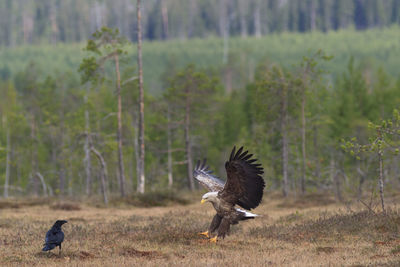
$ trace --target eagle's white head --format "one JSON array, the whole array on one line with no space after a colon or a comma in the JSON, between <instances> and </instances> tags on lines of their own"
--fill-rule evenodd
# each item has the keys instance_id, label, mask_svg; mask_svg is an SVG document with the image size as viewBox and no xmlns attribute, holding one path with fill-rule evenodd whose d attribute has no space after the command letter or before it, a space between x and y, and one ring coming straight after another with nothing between
<instances>
[{"instance_id":1,"label":"eagle's white head","mask_svg":"<svg viewBox=\"0 0 400 267\"><path fill-rule=\"evenodd\" d=\"M202 197L201 203L204 204L202 203L208 202L215 203L217 202L218 192L209 192L205 194Z\"/></svg>"}]
</instances>

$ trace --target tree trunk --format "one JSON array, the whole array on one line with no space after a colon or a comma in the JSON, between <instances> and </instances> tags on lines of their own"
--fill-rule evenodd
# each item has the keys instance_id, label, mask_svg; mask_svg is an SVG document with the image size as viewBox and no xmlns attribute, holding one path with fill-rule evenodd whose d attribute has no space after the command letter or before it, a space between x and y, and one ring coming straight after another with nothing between
<instances>
[{"instance_id":1,"label":"tree trunk","mask_svg":"<svg viewBox=\"0 0 400 267\"><path fill-rule=\"evenodd\" d=\"M301 192L304 196L305 191L306 171L306 160L307 162L306 153L306 119L305 114L306 98L308 87L308 74L310 66L309 67L310 62L307 62L304 70L303 77L302 92L301 113L301 118L302 122L301 131L302 153L302 160L301 181Z\"/></svg>"},{"instance_id":2,"label":"tree trunk","mask_svg":"<svg viewBox=\"0 0 400 267\"><path fill-rule=\"evenodd\" d=\"M382 210L385 214L384 196L384 189L383 170L383 151L381 143L382 141L381 133L379 131L378 136L379 134L378 143L378 151L379 169L379 189L381 201Z\"/></svg>"},{"instance_id":3,"label":"tree trunk","mask_svg":"<svg viewBox=\"0 0 400 267\"><path fill-rule=\"evenodd\" d=\"M282 168L283 174L282 172L283 178L283 195L286 197L288 194L288 185L289 187L288 178L288 147L287 126L287 88L285 84L284 84L281 89L282 90L281 95L282 99L281 100L281 122L282 144Z\"/></svg>"},{"instance_id":4,"label":"tree trunk","mask_svg":"<svg viewBox=\"0 0 400 267\"><path fill-rule=\"evenodd\" d=\"M103 200L106 206L108 204L107 189L106 182L108 179L107 175L108 177L107 167L106 163L100 152L98 151L97 151L92 145L91 150L97 157L100 163L101 167L100 181L101 183L101 189L103 196Z\"/></svg>"},{"instance_id":5,"label":"tree trunk","mask_svg":"<svg viewBox=\"0 0 400 267\"><path fill-rule=\"evenodd\" d=\"M335 195L337 201L343 202L343 199L341 193L340 187L340 183L339 176L338 178L339 173L335 168L335 161L332 153L330 161L330 171L331 181L333 182Z\"/></svg>"},{"instance_id":6,"label":"tree trunk","mask_svg":"<svg viewBox=\"0 0 400 267\"><path fill-rule=\"evenodd\" d=\"M60 192L62 195L65 194L65 186L66 178L65 171L65 167L63 151L61 151L60 154L59 158L60 162L60 169L59 178L60 188ZM61 147L65 146L64 145L64 141L62 139L61 141Z\"/></svg>"},{"instance_id":7,"label":"tree trunk","mask_svg":"<svg viewBox=\"0 0 400 267\"><path fill-rule=\"evenodd\" d=\"M357 161L357 171L360 176L359 177L359 184L357 194L357 199L360 200L362 199L362 187L365 180L365 173L361 170L360 165L360 163L358 159Z\"/></svg>"},{"instance_id":8,"label":"tree trunk","mask_svg":"<svg viewBox=\"0 0 400 267\"><path fill-rule=\"evenodd\" d=\"M227 64L229 51L229 35L230 21L230 17L228 13L228 4L227 0L220 0L220 33L223 38L223 56L222 63L223 65Z\"/></svg>"},{"instance_id":9,"label":"tree trunk","mask_svg":"<svg viewBox=\"0 0 400 267\"><path fill-rule=\"evenodd\" d=\"M253 14L254 26L254 33L256 38L260 38L261 36L261 19L260 10L261 6L260 4L260 0L256 0L255 3L256 4L254 10Z\"/></svg>"},{"instance_id":10,"label":"tree trunk","mask_svg":"<svg viewBox=\"0 0 400 267\"><path fill-rule=\"evenodd\" d=\"M35 122L35 118L33 114L32 113L31 124L31 166L30 183L32 186L34 195L37 196L38 194L38 183L36 178L35 180L36 175L35 174L37 170L37 155L36 136L35 132L36 130Z\"/></svg>"},{"instance_id":11,"label":"tree trunk","mask_svg":"<svg viewBox=\"0 0 400 267\"><path fill-rule=\"evenodd\" d=\"M311 31L315 31L316 27L316 4L314 0L311 0L310 5L310 27Z\"/></svg>"},{"instance_id":12,"label":"tree trunk","mask_svg":"<svg viewBox=\"0 0 400 267\"><path fill-rule=\"evenodd\" d=\"M219 31L220 37L224 37L225 32L226 28L227 18L227 0L219 0Z\"/></svg>"},{"instance_id":13,"label":"tree trunk","mask_svg":"<svg viewBox=\"0 0 400 267\"><path fill-rule=\"evenodd\" d=\"M138 121L136 117L136 116L133 115L133 119L132 121L134 132L134 141L133 139L135 153L136 171L136 175L137 183L139 183L140 171L139 173L140 167L140 158L139 154L138 135Z\"/></svg>"},{"instance_id":14,"label":"tree trunk","mask_svg":"<svg viewBox=\"0 0 400 267\"><path fill-rule=\"evenodd\" d=\"M56 5L54 1L51 1L50 6L50 14L51 32L51 43L54 45L58 44L57 43L58 30L57 19L57 9Z\"/></svg>"},{"instance_id":15,"label":"tree trunk","mask_svg":"<svg viewBox=\"0 0 400 267\"><path fill-rule=\"evenodd\" d=\"M60 192L61 194L65 194L65 187L66 179L65 168L64 147L64 141L65 143L64 136L65 130L64 123L65 125L64 118L64 114L65 106L64 108L65 103L64 99L65 95L65 89L63 86L61 89L62 97L62 101L60 111L60 126L61 132L60 130L59 145L60 149L59 158L59 164L60 170L59 174Z\"/></svg>"},{"instance_id":16,"label":"tree trunk","mask_svg":"<svg viewBox=\"0 0 400 267\"><path fill-rule=\"evenodd\" d=\"M194 19L196 12L197 5L196 4L196 0L190 0L189 3L189 20L187 30L187 36L188 38L192 38L194 34L193 35L194 27ZM180 28L181 30L179 36L179 37L184 38L184 35L182 30L184 29L183 24L182 24Z\"/></svg>"},{"instance_id":17,"label":"tree trunk","mask_svg":"<svg viewBox=\"0 0 400 267\"><path fill-rule=\"evenodd\" d=\"M316 176L319 181L321 177L321 167L319 155L318 137L318 129L314 124L313 129L313 139L314 153L316 160L315 162L316 166L315 176Z\"/></svg>"},{"instance_id":18,"label":"tree trunk","mask_svg":"<svg viewBox=\"0 0 400 267\"><path fill-rule=\"evenodd\" d=\"M166 4L166 0L161 0L161 12L162 16L163 34L163 39L166 40L168 39L168 9Z\"/></svg>"},{"instance_id":19,"label":"tree trunk","mask_svg":"<svg viewBox=\"0 0 400 267\"><path fill-rule=\"evenodd\" d=\"M47 191L47 187L43 176L38 172L34 175L36 175L38 177L42 185L43 193L43 194L46 198L48 196Z\"/></svg>"},{"instance_id":20,"label":"tree trunk","mask_svg":"<svg viewBox=\"0 0 400 267\"><path fill-rule=\"evenodd\" d=\"M35 20L34 19L31 11L34 9L29 3L23 3L22 9L23 9L22 19L23 29L23 36L24 44L31 44L32 42L33 36L34 24Z\"/></svg>"},{"instance_id":21,"label":"tree trunk","mask_svg":"<svg viewBox=\"0 0 400 267\"><path fill-rule=\"evenodd\" d=\"M4 198L8 198L9 194L9 187L10 169L10 155L11 151L10 136L8 125L6 124L7 129L6 130L6 143L7 141L6 148L6 171L5 175L4 192Z\"/></svg>"},{"instance_id":22,"label":"tree trunk","mask_svg":"<svg viewBox=\"0 0 400 267\"><path fill-rule=\"evenodd\" d=\"M171 137L172 139L171 132L171 125L170 110L168 106L167 119L167 142L168 166L168 187L171 188L172 188L173 182L173 178L172 161L172 152Z\"/></svg>"},{"instance_id":23,"label":"tree trunk","mask_svg":"<svg viewBox=\"0 0 400 267\"><path fill-rule=\"evenodd\" d=\"M193 175L192 170L193 172L192 161L191 143L190 140L190 106L189 95L189 91L187 88L186 93L186 97L185 118L184 126L185 138L185 147L186 151L187 169L187 174L188 182L190 190L194 191L194 182Z\"/></svg>"},{"instance_id":24,"label":"tree trunk","mask_svg":"<svg viewBox=\"0 0 400 267\"><path fill-rule=\"evenodd\" d=\"M117 87L118 107L117 118L118 122L117 131L118 153L118 158L119 180L121 198L125 196L125 177L124 166L122 148L122 109L121 92L120 77L119 62L119 58L117 53L116 52L114 56L115 62L115 67L117 78Z\"/></svg>"},{"instance_id":25,"label":"tree trunk","mask_svg":"<svg viewBox=\"0 0 400 267\"><path fill-rule=\"evenodd\" d=\"M143 80L142 57L142 53L141 49L142 43L141 20L141 0L137 0L137 32L138 36L137 41L138 56L137 61L138 59L139 83L139 145L139 171L138 184L137 191L140 193L144 193L145 189L145 153L144 130L144 99Z\"/></svg>"},{"instance_id":26,"label":"tree trunk","mask_svg":"<svg viewBox=\"0 0 400 267\"><path fill-rule=\"evenodd\" d=\"M85 113L85 141L84 146L85 156L84 161L86 177L86 193L89 197L91 194L91 169L92 169L91 165L90 144L90 127L89 116L89 112L86 108ZM87 94L84 98L85 105L87 105Z\"/></svg>"},{"instance_id":27,"label":"tree trunk","mask_svg":"<svg viewBox=\"0 0 400 267\"><path fill-rule=\"evenodd\" d=\"M247 22L246 17L248 8L247 10L248 3L247 0L238 0L238 6L240 18L240 24L241 38L246 38L248 34L247 31Z\"/></svg>"},{"instance_id":28,"label":"tree trunk","mask_svg":"<svg viewBox=\"0 0 400 267\"><path fill-rule=\"evenodd\" d=\"M303 194L304 196L305 190L306 168L306 123L305 112L306 94L305 92L306 88L304 88L303 91L301 106L301 115L302 121L301 132L302 152L302 161L301 178L301 182L300 180L301 186L301 194Z\"/></svg>"}]
</instances>

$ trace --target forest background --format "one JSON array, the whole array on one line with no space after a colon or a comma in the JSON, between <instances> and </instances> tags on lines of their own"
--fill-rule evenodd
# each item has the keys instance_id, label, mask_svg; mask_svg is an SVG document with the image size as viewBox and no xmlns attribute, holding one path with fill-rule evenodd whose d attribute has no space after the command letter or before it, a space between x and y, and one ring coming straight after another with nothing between
<instances>
[{"instance_id":1,"label":"forest background","mask_svg":"<svg viewBox=\"0 0 400 267\"><path fill-rule=\"evenodd\" d=\"M364 192L378 192L378 177L382 178L386 191L396 191L400 187L397 146L400 93L400 0L327 0L323 1L277 0L219 0L154 0L143 2L143 66L145 93L145 190L150 191L196 189L191 172L196 160L206 157L218 176L224 176L223 164L234 145L243 145L258 157L264 168L268 191L281 190L284 195L308 192L331 192L339 200L349 197L360 198ZM3 197L28 195L77 196L108 194L115 196L134 193L137 187L138 129L138 94L136 52L136 2L128 0L103 1L49 0L44 1L2 0L0 6L0 180ZM89 45L109 33L118 41L120 80L116 74L114 60L101 60L114 46L106 46L99 52ZM119 168L117 120L118 103L117 84L119 79L122 99L121 124L123 171Z\"/></svg>"}]
</instances>

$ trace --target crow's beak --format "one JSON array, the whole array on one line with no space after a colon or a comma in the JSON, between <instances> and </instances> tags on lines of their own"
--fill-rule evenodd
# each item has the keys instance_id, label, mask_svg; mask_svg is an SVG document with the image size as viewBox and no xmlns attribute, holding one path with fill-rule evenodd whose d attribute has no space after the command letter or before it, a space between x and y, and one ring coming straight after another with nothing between
<instances>
[{"instance_id":1,"label":"crow's beak","mask_svg":"<svg viewBox=\"0 0 400 267\"><path fill-rule=\"evenodd\" d=\"M207 201L204 199L203 199L201 200L201 204L203 204Z\"/></svg>"}]
</instances>

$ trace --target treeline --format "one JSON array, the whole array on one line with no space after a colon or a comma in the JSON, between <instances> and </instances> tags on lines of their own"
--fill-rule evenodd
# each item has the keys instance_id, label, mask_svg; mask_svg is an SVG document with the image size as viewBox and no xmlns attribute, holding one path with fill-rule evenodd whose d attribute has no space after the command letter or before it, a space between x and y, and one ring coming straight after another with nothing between
<instances>
[{"instance_id":1,"label":"treeline","mask_svg":"<svg viewBox=\"0 0 400 267\"><path fill-rule=\"evenodd\" d=\"M366 72L373 71L382 66L392 77L397 77L400 66L400 51L398 37L400 33L399 26L383 29L373 29L364 31L344 30L326 33L287 33L268 35L261 38L242 38L238 37L229 39L228 46L224 46L224 40L220 38L194 39L183 41L178 40L146 42L143 47L143 65L146 91L153 95L159 95L165 89L161 78L166 68L173 67L180 69L193 62L198 67L212 69L218 72L223 84L230 90L242 88L253 79L257 64L261 59L267 60L271 63L277 62L284 67L290 68L309 52L323 48L326 53L336 55L332 60L323 64L333 79L341 75L350 55L354 55L355 60L366 66ZM79 79L77 70L84 55L83 44L60 44L56 46L48 45L35 45L20 47L0 49L0 79L14 79L16 74L25 69L27 64L32 61L41 69L44 75L52 75L56 72L69 72L75 79ZM132 62L136 60L136 45L126 47Z\"/></svg>"},{"instance_id":2,"label":"treeline","mask_svg":"<svg viewBox=\"0 0 400 267\"><path fill-rule=\"evenodd\" d=\"M398 155L385 152L384 157L372 153L359 157L345 151L342 146L344 141L356 137L359 143L368 143L371 132L367 122L380 123L381 119L389 119L400 102L400 81L390 77L382 69L374 71L350 59L342 74L333 81L326 81L330 71L324 68L323 62L331 59L320 50L307 55L291 69L263 61L259 62L253 80L240 88L234 89L223 86L219 78L219 70L202 69L193 65L178 70L172 65L165 69L162 81L164 92L157 96L145 94L146 190L172 188L179 190L184 188L195 189L196 185L191 174L195 160L207 157L212 169L219 175L224 176L224 162L234 145L243 145L257 156L265 168L265 178L268 190L282 189L284 195L313 191L333 190L338 199L343 200L343 192L361 196L364 189L376 188L379 162L383 162L383 179L390 189L398 189L399 183ZM137 110L138 86L134 68L136 64L127 58L124 41L118 48L106 45L100 54L99 47L89 40L86 54L81 63L79 80L69 73L54 74L43 79L43 71L32 62L12 79L2 81L0 85L0 161L1 185L5 196L32 195L76 195L119 194L131 194L137 188L138 128ZM121 94L121 114L118 107L118 94ZM121 158L125 167L121 168Z\"/></svg>"},{"instance_id":3,"label":"treeline","mask_svg":"<svg viewBox=\"0 0 400 267\"><path fill-rule=\"evenodd\" d=\"M360 30L377 27L383 27L400 23L400 0L247 0L148 0L143 2L143 39L154 40L181 38L203 38L209 36L255 36L259 37L271 33L288 31L293 32L326 31L348 28L354 28ZM20 0L2 0L0 4L0 45L7 46L15 46L23 44L64 43L81 42L87 40L92 32L104 26L119 28L122 34L132 41L136 41L136 30L135 0L89 0L85 1L71 0L46 0L42 1Z\"/></svg>"}]
</instances>

